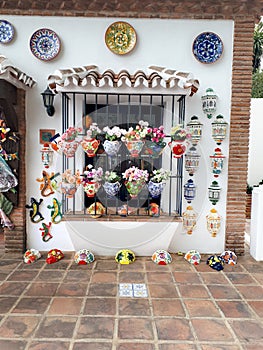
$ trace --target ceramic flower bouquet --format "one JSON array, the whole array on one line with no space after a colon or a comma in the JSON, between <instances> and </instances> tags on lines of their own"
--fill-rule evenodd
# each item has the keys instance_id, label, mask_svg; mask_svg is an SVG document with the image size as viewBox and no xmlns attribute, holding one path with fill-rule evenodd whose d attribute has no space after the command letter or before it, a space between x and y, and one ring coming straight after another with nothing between
<instances>
[{"instance_id":1,"label":"ceramic flower bouquet","mask_svg":"<svg viewBox=\"0 0 263 350\"><path fill-rule=\"evenodd\" d=\"M101 182L103 178L103 169L99 166L98 169L93 168L93 167L90 163L86 168L86 169L83 173L82 185L85 192L88 197L94 197L95 195L98 191L101 186Z\"/></svg>"},{"instance_id":2,"label":"ceramic flower bouquet","mask_svg":"<svg viewBox=\"0 0 263 350\"><path fill-rule=\"evenodd\" d=\"M78 186L81 184L82 180L79 170L77 170L75 174L72 174L72 173L71 169L66 169L61 175L61 182L60 184L61 192L66 195L67 198L72 198L77 190Z\"/></svg>"},{"instance_id":3,"label":"ceramic flower bouquet","mask_svg":"<svg viewBox=\"0 0 263 350\"><path fill-rule=\"evenodd\" d=\"M122 136L126 134L127 131L124 129L119 128L118 126L114 126L111 128L107 126L103 128L103 130L105 133L105 139L106 139L103 144L104 149L106 153L110 156L115 156L118 152L121 145L121 144L120 140Z\"/></svg>"},{"instance_id":4,"label":"ceramic flower bouquet","mask_svg":"<svg viewBox=\"0 0 263 350\"><path fill-rule=\"evenodd\" d=\"M76 151L79 145L79 141L77 139L78 135L82 132L82 128L74 127L70 127L62 134L61 138L58 143L59 149L64 153L67 158L74 157Z\"/></svg>"},{"instance_id":5,"label":"ceramic flower bouquet","mask_svg":"<svg viewBox=\"0 0 263 350\"><path fill-rule=\"evenodd\" d=\"M132 157L138 157L144 145L145 139L147 135L148 131L148 127L149 123L145 121L141 120L138 123L135 128L131 127L128 130L122 138L122 140L125 144Z\"/></svg>"},{"instance_id":6,"label":"ceramic flower bouquet","mask_svg":"<svg viewBox=\"0 0 263 350\"><path fill-rule=\"evenodd\" d=\"M148 180L149 174L147 170L143 170L138 168L138 167L133 166L127 169L126 169L124 173L122 173L123 178L125 181L125 185L127 190L132 198L136 198L145 185L146 181Z\"/></svg>"}]
</instances>

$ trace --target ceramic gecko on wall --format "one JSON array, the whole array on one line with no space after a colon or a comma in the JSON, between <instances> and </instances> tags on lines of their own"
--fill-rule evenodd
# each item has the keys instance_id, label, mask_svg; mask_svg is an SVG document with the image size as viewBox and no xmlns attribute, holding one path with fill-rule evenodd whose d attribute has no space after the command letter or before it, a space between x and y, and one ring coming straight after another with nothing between
<instances>
[{"instance_id":1,"label":"ceramic gecko on wall","mask_svg":"<svg viewBox=\"0 0 263 350\"><path fill-rule=\"evenodd\" d=\"M40 231L42 231L42 240L45 242L47 242L53 237L50 232L52 223L50 222L49 224L43 223L42 224L42 228L39 228Z\"/></svg>"},{"instance_id":2,"label":"ceramic gecko on wall","mask_svg":"<svg viewBox=\"0 0 263 350\"><path fill-rule=\"evenodd\" d=\"M34 197L31 197L30 201L31 203L29 206L27 203L25 207L28 209L32 209L30 211L30 218L33 223L37 223L44 219L44 218L40 212L39 209L39 207L43 201L42 197L38 202Z\"/></svg>"},{"instance_id":3,"label":"ceramic gecko on wall","mask_svg":"<svg viewBox=\"0 0 263 350\"><path fill-rule=\"evenodd\" d=\"M49 173L44 170L42 172L42 178L37 178L36 181L41 182L40 187L41 195L44 197L46 197L52 194L54 194L54 190L53 189L51 180L53 179L55 174L53 172L49 174Z\"/></svg>"},{"instance_id":4,"label":"ceramic gecko on wall","mask_svg":"<svg viewBox=\"0 0 263 350\"><path fill-rule=\"evenodd\" d=\"M51 209L51 219L52 223L56 224L60 222L61 221L63 216L61 212L61 203L55 198L54 197L52 201L53 205L48 205L47 208L50 209Z\"/></svg>"}]
</instances>

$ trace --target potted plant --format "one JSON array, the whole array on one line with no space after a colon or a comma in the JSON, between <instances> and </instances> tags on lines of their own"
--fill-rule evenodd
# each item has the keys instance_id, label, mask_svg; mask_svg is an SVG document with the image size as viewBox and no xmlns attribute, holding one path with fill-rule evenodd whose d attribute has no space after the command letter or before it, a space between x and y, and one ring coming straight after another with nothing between
<instances>
[{"instance_id":1,"label":"potted plant","mask_svg":"<svg viewBox=\"0 0 263 350\"><path fill-rule=\"evenodd\" d=\"M60 149L65 155L67 158L74 157L76 151L79 145L79 140L77 140L78 135L82 132L82 128L78 127L74 127L72 126L67 129L62 135L60 140L58 141L58 145Z\"/></svg>"},{"instance_id":2,"label":"potted plant","mask_svg":"<svg viewBox=\"0 0 263 350\"><path fill-rule=\"evenodd\" d=\"M164 132L164 127L162 124L161 126L153 128L149 127L147 131L146 141L144 149L144 153L148 155L150 155L154 158L156 158L160 156L160 155L163 151L165 146L166 146L166 142L164 142L164 137L165 139L166 135Z\"/></svg>"},{"instance_id":3,"label":"potted plant","mask_svg":"<svg viewBox=\"0 0 263 350\"><path fill-rule=\"evenodd\" d=\"M118 193L121 186L120 182L121 178L116 172L112 171L105 171L103 178L104 182L103 186L106 193L111 197L113 197Z\"/></svg>"},{"instance_id":4,"label":"potted plant","mask_svg":"<svg viewBox=\"0 0 263 350\"><path fill-rule=\"evenodd\" d=\"M128 130L122 138L122 140L125 144L132 157L138 157L144 145L145 139L148 132L148 127L149 123L145 121L141 120L140 120L136 126L135 128L131 127Z\"/></svg>"},{"instance_id":5,"label":"potted plant","mask_svg":"<svg viewBox=\"0 0 263 350\"><path fill-rule=\"evenodd\" d=\"M101 129L99 128L97 123L92 123L87 130L86 135L81 142L81 145L83 149L86 153L88 157L95 157L96 155L96 153L100 144L100 140L96 139L97 135L101 134Z\"/></svg>"},{"instance_id":6,"label":"potted plant","mask_svg":"<svg viewBox=\"0 0 263 350\"><path fill-rule=\"evenodd\" d=\"M107 126L103 128L103 130L105 133L105 140L103 144L104 149L106 153L110 156L114 156L117 154L119 149L121 145L121 143L120 141L122 136L126 134L127 131L124 129L119 128L118 126L114 126L111 128L108 126Z\"/></svg>"},{"instance_id":7,"label":"potted plant","mask_svg":"<svg viewBox=\"0 0 263 350\"><path fill-rule=\"evenodd\" d=\"M152 175L148 184L148 189L150 194L152 198L156 198L159 197L163 190L167 180L168 180L171 174L169 170L166 170L162 168L161 168L153 171Z\"/></svg>"},{"instance_id":8,"label":"potted plant","mask_svg":"<svg viewBox=\"0 0 263 350\"><path fill-rule=\"evenodd\" d=\"M95 195L98 191L101 186L101 184L103 176L103 169L99 166L98 169L93 168L93 167L90 163L86 168L86 169L83 173L83 177L82 182L83 188L88 198L89 197L94 197Z\"/></svg>"},{"instance_id":9,"label":"potted plant","mask_svg":"<svg viewBox=\"0 0 263 350\"><path fill-rule=\"evenodd\" d=\"M122 176L125 181L125 185L127 190L132 198L136 198L137 196L143 188L147 180L148 180L149 174L147 170L143 170L138 168L138 167L133 166L127 169L126 169L124 173L122 173Z\"/></svg>"},{"instance_id":10,"label":"potted plant","mask_svg":"<svg viewBox=\"0 0 263 350\"><path fill-rule=\"evenodd\" d=\"M60 184L61 192L66 195L67 198L72 198L76 192L79 185L81 184L82 180L79 170L77 170L75 174L72 174L72 170L70 169L66 169L61 175L61 180Z\"/></svg>"},{"instance_id":11,"label":"potted plant","mask_svg":"<svg viewBox=\"0 0 263 350\"><path fill-rule=\"evenodd\" d=\"M173 127L172 127L170 135L171 135L171 140L168 144L171 149L174 158L181 158L181 157L185 152L189 143L187 140L191 138L191 134L186 131L181 125L177 125Z\"/></svg>"}]
</instances>

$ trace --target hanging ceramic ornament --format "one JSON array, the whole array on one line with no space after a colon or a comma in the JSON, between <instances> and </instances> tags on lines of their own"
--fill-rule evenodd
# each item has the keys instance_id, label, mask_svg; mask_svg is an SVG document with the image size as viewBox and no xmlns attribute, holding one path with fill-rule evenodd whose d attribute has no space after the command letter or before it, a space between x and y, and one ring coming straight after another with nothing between
<instances>
[{"instance_id":1,"label":"hanging ceramic ornament","mask_svg":"<svg viewBox=\"0 0 263 350\"><path fill-rule=\"evenodd\" d=\"M193 176L194 174L198 169L199 168L200 154L198 154L196 148L193 146L192 146L185 155L185 170L188 172L189 176Z\"/></svg>"},{"instance_id":2,"label":"hanging ceramic ornament","mask_svg":"<svg viewBox=\"0 0 263 350\"><path fill-rule=\"evenodd\" d=\"M222 115L218 115L215 120L211 123L212 125L212 136L215 141L218 144L216 145L220 145L225 138L226 136L227 131L227 127L228 123L225 121L223 116Z\"/></svg>"},{"instance_id":3,"label":"hanging ceramic ornament","mask_svg":"<svg viewBox=\"0 0 263 350\"><path fill-rule=\"evenodd\" d=\"M194 211L192 206L187 206L186 211L182 214L183 220L183 226L186 231L187 231L187 234L191 235L193 231L196 226L197 220L197 213Z\"/></svg>"},{"instance_id":4,"label":"hanging ceramic ornament","mask_svg":"<svg viewBox=\"0 0 263 350\"><path fill-rule=\"evenodd\" d=\"M225 157L222 153L220 148L216 148L214 154L212 155L210 155L210 161L212 172L214 175L214 177L218 177L221 173L223 169L224 161Z\"/></svg>"},{"instance_id":5,"label":"hanging ceramic ornament","mask_svg":"<svg viewBox=\"0 0 263 350\"><path fill-rule=\"evenodd\" d=\"M217 181L213 181L209 187L208 188L208 195L210 202L214 205L216 205L218 202L220 198L221 187L219 185Z\"/></svg>"},{"instance_id":6,"label":"hanging ceramic ornament","mask_svg":"<svg viewBox=\"0 0 263 350\"><path fill-rule=\"evenodd\" d=\"M196 146L201 139L202 135L202 130L203 124L199 121L198 117L194 115L193 117L192 115L190 122L187 123L187 128L189 131L191 135L191 142L193 146Z\"/></svg>"},{"instance_id":7,"label":"hanging ceramic ornament","mask_svg":"<svg viewBox=\"0 0 263 350\"><path fill-rule=\"evenodd\" d=\"M196 186L191 178L190 178L184 186L184 197L188 203L191 203L194 198L195 198L196 192Z\"/></svg>"},{"instance_id":8,"label":"hanging ceramic ornament","mask_svg":"<svg viewBox=\"0 0 263 350\"><path fill-rule=\"evenodd\" d=\"M216 111L217 107L217 99L218 97L212 88L208 88L207 87L206 92L201 98L202 104L202 108L204 113L208 115L206 116L210 119L212 118L212 114Z\"/></svg>"},{"instance_id":9,"label":"hanging ceramic ornament","mask_svg":"<svg viewBox=\"0 0 263 350\"><path fill-rule=\"evenodd\" d=\"M207 229L211 234L212 237L216 237L216 236L220 229L221 225L221 217L218 213L216 209L212 208L214 209L211 209L209 214L206 216L207 224Z\"/></svg>"},{"instance_id":10,"label":"hanging ceramic ornament","mask_svg":"<svg viewBox=\"0 0 263 350\"><path fill-rule=\"evenodd\" d=\"M53 158L53 154L54 152L50 147L48 143L45 143L42 148L40 152L41 152L41 156L42 162L45 168L50 168L48 167L52 164Z\"/></svg>"}]
</instances>

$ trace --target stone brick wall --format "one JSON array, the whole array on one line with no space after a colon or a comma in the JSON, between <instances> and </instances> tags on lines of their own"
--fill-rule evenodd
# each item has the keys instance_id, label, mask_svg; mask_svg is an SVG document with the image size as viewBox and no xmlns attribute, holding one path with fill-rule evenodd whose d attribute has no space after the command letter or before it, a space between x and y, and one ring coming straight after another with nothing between
<instances>
[{"instance_id":1,"label":"stone brick wall","mask_svg":"<svg viewBox=\"0 0 263 350\"><path fill-rule=\"evenodd\" d=\"M117 0L113 1L97 0L90 1L78 0L61 1L57 0L48 1L20 0L0 1L0 14L27 15L107 17L167 18L182 19L233 19L235 24L233 61L231 118L228 185L226 229L226 248L234 250L239 254L244 254L244 241L246 206L246 190L247 174L250 107L253 39L254 23L258 22L259 16L263 14L263 0L225 0L217 1L213 0L195 1L191 0L185 1L163 0L156 1L150 0L129 0L125 1ZM24 241L20 240L20 245L15 245L21 247ZM21 234L23 229L21 226Z\"/></svg>"},{"instance_id":2,"label":"stone brick wall","mask_svg":"<svg viewBox=\"0 0 263 350\"><path fill-rule=\"evenodd\" d=\"M18 176L19 187L18 206L14 208L11 214L10 213L10 218L15 225L15 227L12 231L6 228L4 230L5 250L8 254L8 252L17 252L21 253L25 251L26 243L26 211L25 207L26 201L26 184L25 161L25 146L26 134L25 111L25 90L17 89L17 102L14 106L16 113L18 117L18 131L20 139L19 160L19 178Z\"/></svg>"}]
</instances>

